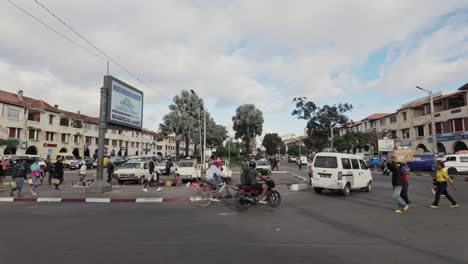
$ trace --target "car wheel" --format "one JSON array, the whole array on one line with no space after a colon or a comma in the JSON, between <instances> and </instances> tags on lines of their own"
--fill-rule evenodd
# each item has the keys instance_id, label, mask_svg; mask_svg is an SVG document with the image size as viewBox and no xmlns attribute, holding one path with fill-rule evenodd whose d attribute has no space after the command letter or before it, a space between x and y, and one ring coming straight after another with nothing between
<instances>
[{"instance_id":1,"label":"car wheel","mask_svg":"<svg viewBox=\"0 0 468 264\"><path fill-rule=\"evenodd\" d=\"M456 168L450 167L452 168L447 169L449 170L447 171L450 176L454 176L457 175L458 172Z\"/></svg>"},{"instance_id":2,"label":"car wheel","mask_svg":"<svg viewBox=\"0 0 468 264\"><path fill-rule=\"evenodd\" d=\"M314 191L318 194L321 194L323 190L322 188L314 187Z\"/></svg>"},{"instance_id":3,"label":"car wheel","mask_svg":"<svg viewBox=\"0 0 468 264\"><path fill-rule=\"evenodd\" d=\"M365 189L366 192L370 192L372 189L372 181L369 181L367 184L366 188Z\"/></svg>"},{"instance_id":4,"label":"car wheel","mask_svg":"<svg viewBox=\"0 0 468 264\"><path fill-rule=\"evenodd\" d=\"M139 184L144 184L145 180L145 176L141 176L138 181Z\"/></svg>"},{"instance_id":5,"label":"car wheel","mask_svg":"<svg viewBox=\"0 0 468 264\"><path fill-rule=\"evenodd\" d=\"M348 182L343 189L342 191L342 195L346 197L350 195L350 185Z\"/></svg>"}]
</instances>

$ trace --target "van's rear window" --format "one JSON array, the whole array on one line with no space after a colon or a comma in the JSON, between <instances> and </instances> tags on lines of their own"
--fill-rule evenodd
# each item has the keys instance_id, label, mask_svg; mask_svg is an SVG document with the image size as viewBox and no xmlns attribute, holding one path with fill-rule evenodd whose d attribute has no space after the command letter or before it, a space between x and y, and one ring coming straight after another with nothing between
<instances>
[{"instance_id":1,"label":"van's rear window","mask_svg":"<svg viewBox=\"0 0 468 264\"><path fill-rule=\"evenodd\" d=\"M315 158L314 167L323 168L338 168L337 158L335 157L322 156L318 156Z\"/></svg>"}]
</instances>

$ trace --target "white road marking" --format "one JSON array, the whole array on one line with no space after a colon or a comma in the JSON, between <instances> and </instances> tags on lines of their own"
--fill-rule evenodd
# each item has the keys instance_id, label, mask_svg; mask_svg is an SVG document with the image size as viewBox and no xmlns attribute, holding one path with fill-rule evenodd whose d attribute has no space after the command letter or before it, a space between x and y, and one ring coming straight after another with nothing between
<instances>
[{"instance_id":1,"label":"white road marking","mask_svg":"<svg viewBox=\"0 0 468 264\"><path fill-rule=\"evenodd\" d=\"M161 203L163 202L163 198L137 198L136 201L138 203Z\"/></svg>"}]
</instances>

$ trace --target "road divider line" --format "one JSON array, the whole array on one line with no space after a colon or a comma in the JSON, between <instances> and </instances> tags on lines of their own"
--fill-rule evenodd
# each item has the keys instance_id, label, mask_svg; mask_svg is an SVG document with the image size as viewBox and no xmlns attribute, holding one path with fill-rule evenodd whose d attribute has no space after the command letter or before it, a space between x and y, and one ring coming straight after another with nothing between
<instances>
[{"instance_id":1,"label":"road divider line","mask_svg":"<svg viewBox=\"0 0 468 264\"><path fill-rule=\"evenodd\" d=\"M14 197L0 197L0 202L14 202Z\"/></svg>"},{"instance_id":2,"label":"road divider line","mask_svg":"<svg viewBox=\"0 0 468 264\"><path fill-rule=\"evenodd\" d=\"M137 203L161 203L163 202L163 198L138 198L134 201Z\"/></svg>"},{"instance_id":3,"label":"road divider line","mask_svg":"<svg viewBox=\"0 0 468 264\"><path fill-rule=\"evenodd\" d=\"M45 197L43 198L37 198L37 202L62 202L62 198L52 198L54 197L50 198Z\"/></svg>"},{"instance_id":4,"label":"road divider line","mask_svg":"<svg viewBox=\"0 0 468 264\"><path fill-rule=\"evenodd\" d=\"M87 203L110 203L111 201L111 199L109 198L86 198L85 201Z\"/></svg>"}]
</instances>

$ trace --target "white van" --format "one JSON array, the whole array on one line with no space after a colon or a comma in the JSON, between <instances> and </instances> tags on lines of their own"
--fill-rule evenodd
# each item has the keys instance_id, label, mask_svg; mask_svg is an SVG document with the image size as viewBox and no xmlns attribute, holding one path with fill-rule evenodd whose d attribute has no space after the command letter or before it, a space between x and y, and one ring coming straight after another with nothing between
<instances>
[{"instance_id":1,"label":"white van","mask_svg":"<svg viewBox=\"0 0 468 264\"><path fill-rule=\"evenodd\" d=\"M360 156L340 153L332 153L322 152L315 155L311 169L312 169L312 174L311 183L316 193L321 193L323 189L336 190L340 190L344 196L349 196L351 190L356 189L363 189L370 193L372 186L372 176L368 166Z\"/></svg>"},{"instance_id":2,"label":"white van","mask_svg":"<svg viewBox=\"0 0 468 264\"><path fill-rule=\"evenodd\" d=\"M455 154L453 155L449 155L445 156L443 160L445 165L445 166L448 170L449 175L453 176L459 173L468 173L468 154Z\"/></svg>"}]
</instances>

